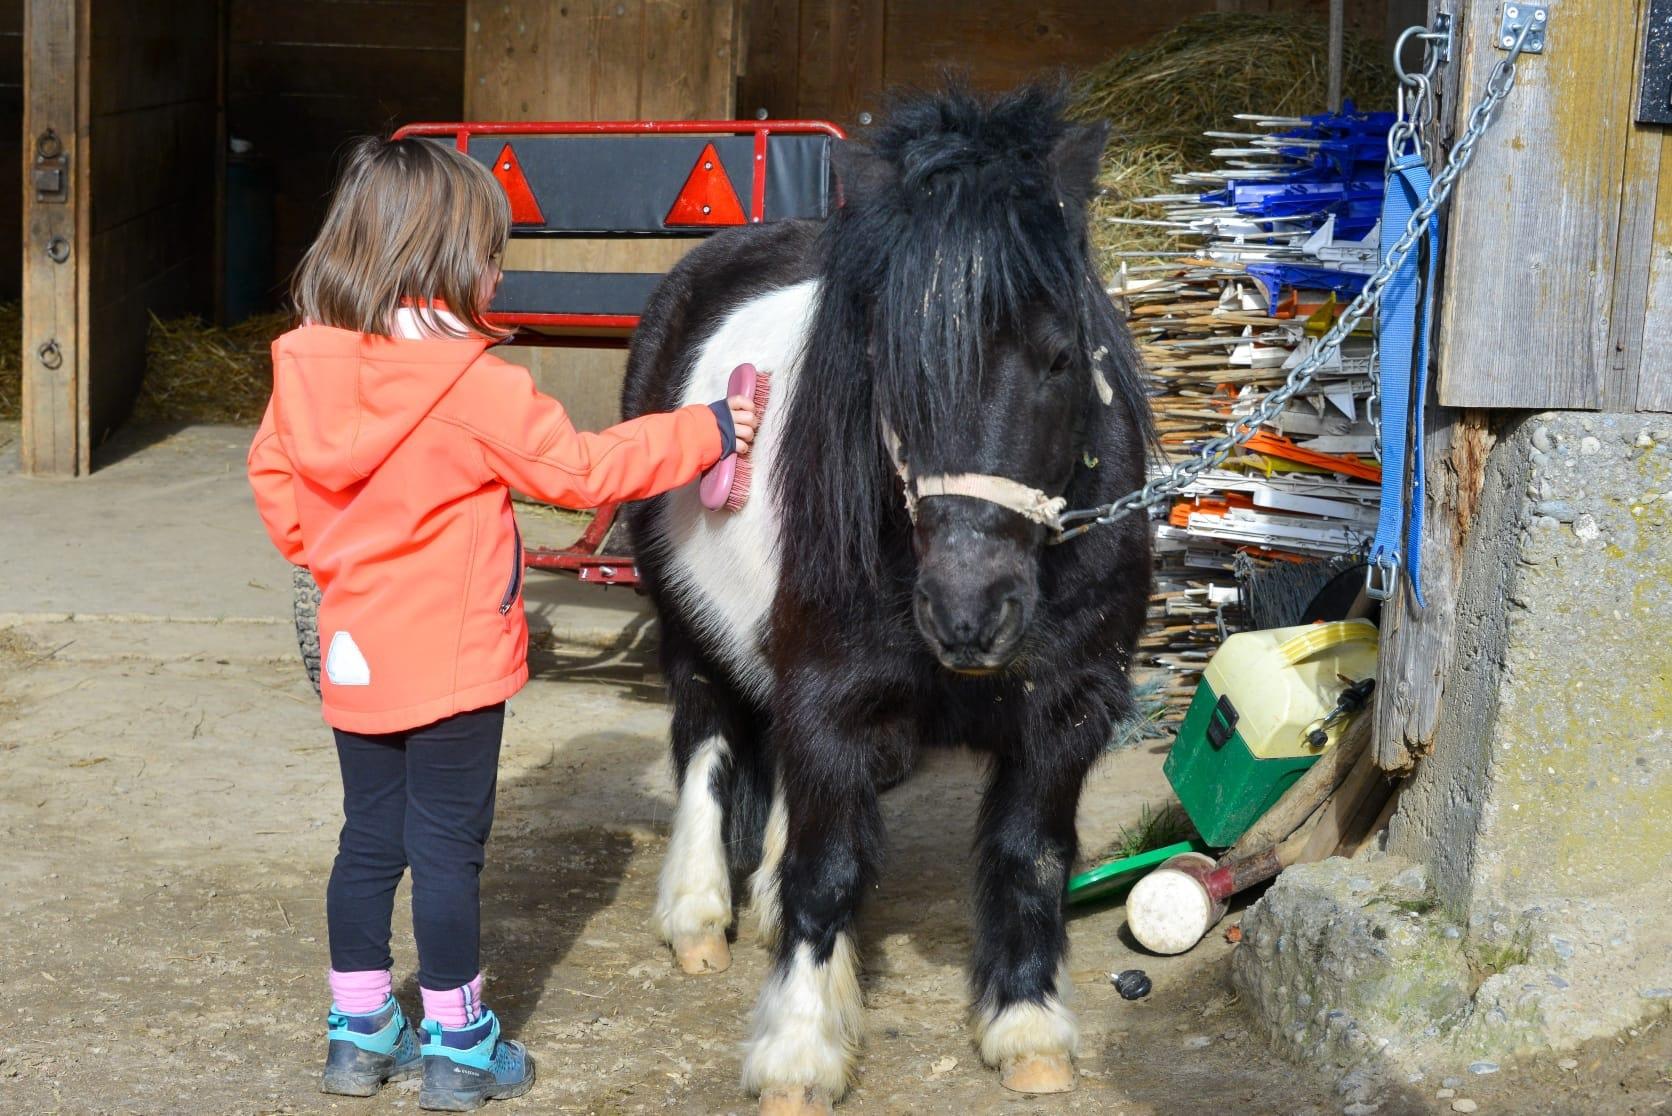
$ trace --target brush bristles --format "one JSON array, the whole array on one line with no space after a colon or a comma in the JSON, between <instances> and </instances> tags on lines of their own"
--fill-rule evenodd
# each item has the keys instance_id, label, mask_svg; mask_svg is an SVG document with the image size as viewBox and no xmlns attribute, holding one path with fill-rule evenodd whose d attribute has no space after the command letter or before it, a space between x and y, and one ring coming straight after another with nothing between
<instances>
[{"instance_id":1,"label":"brush bristles","mask_svg":"<svg viewBox=\"0 0 1672 1116\"><path fill-rule=\"evenodd\" d=\"M724 507L727 511L736 512L746 504L750 490L751 472L751 462L749 457L738 455L733 478ZM771 395L771 374L757 372L752 396L756 415L756 436L758 440L761 423Z\"/></svg>"},{"instance_id":2,"label":"brush bristles","mask_svg":"<svg viewBox=\"0 0 1672 1116\"><path fill-rule=\"evenodd\" d=\"M740 456L736 462L732 481L724 507L727 511L736 512L746 504L749 492L751 470L748 458Z\"/></svg>"}]
</instances>

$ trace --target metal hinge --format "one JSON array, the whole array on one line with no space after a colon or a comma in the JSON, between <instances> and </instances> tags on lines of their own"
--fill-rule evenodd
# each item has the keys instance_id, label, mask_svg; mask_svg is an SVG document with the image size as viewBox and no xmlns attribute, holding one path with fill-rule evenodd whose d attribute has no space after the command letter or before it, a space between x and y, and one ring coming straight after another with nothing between
<instances>
[{"instance_id":1,"label":"metal hinge","mask_svg":"<svg viewBox=\"0 0 1672 1116\"><path fill-rule=\"evenodd\" d=\"M1544 47L1549 11L1546 4L1504 3L1495 45L1499 50L1508 51L1513 47L1524 28L1531 24L1521 49L1522 54L1542 54Z\"/></svg>"}]
</instances>

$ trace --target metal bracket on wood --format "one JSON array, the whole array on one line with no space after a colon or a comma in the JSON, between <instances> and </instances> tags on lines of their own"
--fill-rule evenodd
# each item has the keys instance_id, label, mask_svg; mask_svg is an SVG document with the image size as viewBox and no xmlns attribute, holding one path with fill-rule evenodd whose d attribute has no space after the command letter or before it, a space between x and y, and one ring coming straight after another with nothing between
<instances>
[{"instance_id":1,"label":"metal bracket on wood","mask_svg":"<svg viewBox=\"0 0 1672 1116\"><path fill-rule=\"evenodd\" d=\"M1512 49L1524 28L1531 24L1521 49L1522 54L1543 54L1549 15L1548 7L1544 4L1504 3L1502 10L1501 21L1497 32L1496 45L1499 50L1506 51Z\"/></svg>"},{"instance_id":2,"label":"metal bracket on wood","mask_svg":"<svg viewBox=\"0 0 1672 1116\"><path fill-rule=\"evenodd\" d=\"M1453 32L1453 16L1448 12L1443 11L1434 14L1430 36L1423 36L1433 42L1438 55L1438 60L1441 65L1448 65L1452 60Z\"/></svg>"}]
</instances>

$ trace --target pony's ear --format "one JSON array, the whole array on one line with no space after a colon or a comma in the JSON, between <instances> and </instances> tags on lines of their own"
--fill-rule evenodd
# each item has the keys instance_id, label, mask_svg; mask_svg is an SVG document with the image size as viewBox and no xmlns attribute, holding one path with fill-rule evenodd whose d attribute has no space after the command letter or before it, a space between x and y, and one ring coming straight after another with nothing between
<instances>
[{"instance_id":1,"label":"pony's ear","mask_svg":"<svg viewBox=\"0 0 1672 1116\"><path fill-rule=\"evenodd\" d=\"M844 201L874 195L887 187L891 171L889 165L863 144L850 140L835 142L831 149L831 160Z\"/></svg>"},{"instance_id":2,"label":"pony's ear","mask_svg":"<svg viewBox=\"0 0 1672 1116\"><path fill-rule=\"evenodd\" d=\"M1085 204L1094 196L1102 155L1108 139L1109 125L1105 120L1090 124L1069 124L1056 142L1051 157L1052 167L1060 189L1078 203Z\"/></svg>"}]
</instances>

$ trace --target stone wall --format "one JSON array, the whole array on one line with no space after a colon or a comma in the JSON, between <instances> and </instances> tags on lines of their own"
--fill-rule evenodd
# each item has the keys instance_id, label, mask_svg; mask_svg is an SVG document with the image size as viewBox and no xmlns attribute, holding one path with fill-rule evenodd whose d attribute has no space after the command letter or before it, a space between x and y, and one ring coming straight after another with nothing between
<instances>
[{"instance_id":1,"label":"stone wall","mask_svg":"<svg viewBox=\"0 0 1672 1116\"><path fill-rule=\"evenodd\" d=\"M1465 545L1455 660L1449 670L1432 753L1418 764L1390 825L1385 852L1290 869L1246 915L1234 969L1236 985L1266 1033L1300 1059L1372 1070L1453 1071L1517 1052L1564 1047L1623 1028L1672 1004L1672 626L1672 416L1562 412L1512 420L1490 453L1483 493Z\"/></svg>"},{"instance_id":2,"label":"stone wall","mask_svg":"<svg viewBox=\"0 0 1672 1116\"><path fill-rule=\"evenodd\" d=\"M1465 581L1459 596L1459 647L1436 736L1436 751L1420 764L1390 828L1389 850L1427 865L1442 903L1466 914L1551 897L1603 897L1667 878L1672 869L1672 491L1672 417L1562 413L1531 416L1513 425L1492 452L1478 518L1467 545Z\"/></svg>"}]
</instances>

